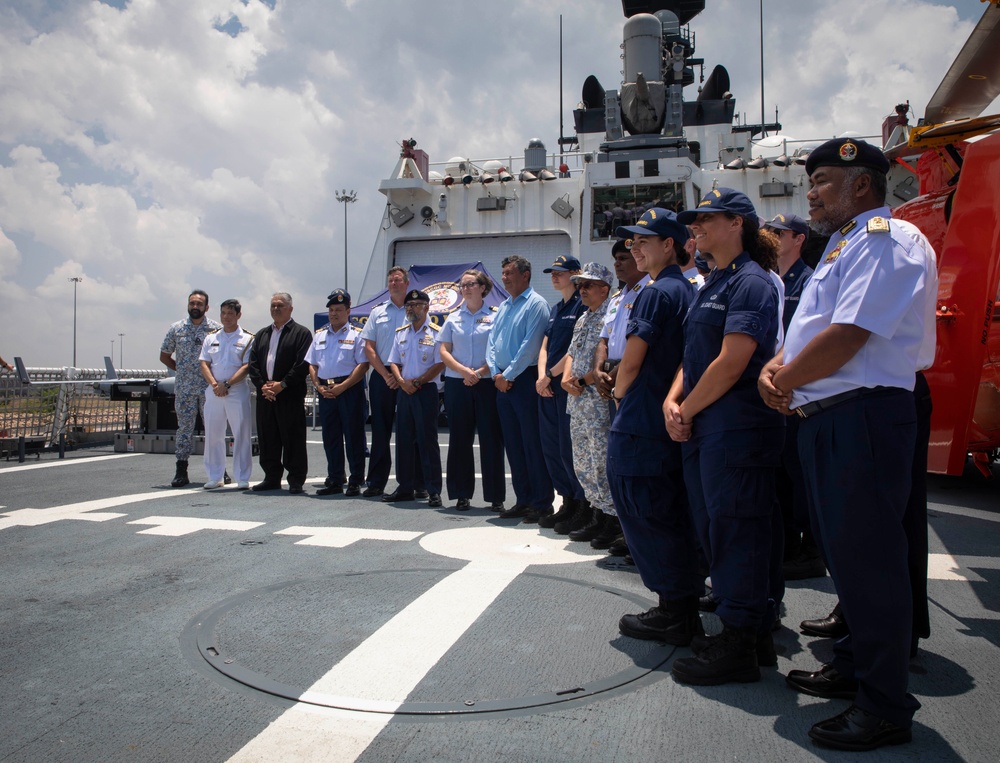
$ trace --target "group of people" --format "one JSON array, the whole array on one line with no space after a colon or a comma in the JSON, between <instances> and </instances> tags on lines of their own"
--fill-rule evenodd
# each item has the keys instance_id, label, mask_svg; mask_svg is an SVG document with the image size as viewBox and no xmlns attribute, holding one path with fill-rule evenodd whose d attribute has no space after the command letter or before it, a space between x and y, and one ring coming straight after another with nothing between
<instances>
[{"instance_id":1,"label":"group of people","mask_svg":"<svg viewBox=\"0 0 1000 763\"><path fill-rule=\"evenodd\" d=\"M503 259L501 278L509 297L496 309L485 305L493 283L482 271L468 270L458 280L464 302L439 328L428 321L429 299L398 266L388 270L388 296L359 331L349 324L351 296L340 289L329 295L329 324L315 333L291 321L292 297L279 292L271 300L273 323L253 336L239 327L240 303L223 302L220 326L207 319L208 295L191 293L188 320L172 326L161 351L165 363L176 355L178 426L205 405L207 489L225 483L225 420L247 445L234 446L234 473L242 488L249 480L249 383L258 389L257 424L263 480L253 490L277 490L286 471L290 493L302 493L306 472L304 399L307 373L318 391L328 475L318 495L339 493L440 506L443 486L458 510L469 510L475 487L473 444L478 433L484 499L503 519L520 519L631 557L645 585L659 597L656 607L620 618L621 634L692 648L671 669L678 682L701 685L760 680L760 667L778 664L773 642L788 567L828 568L841 601L829 618L802 623L804 631L837 638L834 661L814 672L792 670L787 685L812 696L853 699L849 709L811 727L810 737L834 748L861 750L908 741L916 701L907 691L908 659L928 632L926 597L926 455L930 401L920 372L934 361L936 274L933 249L915 227L892 219L885 202L887 162L879 149L851 137L823 143L807 161L811 230L831 237L813 273L799 256L810 226L792 214L762 221L746 194L715 188L692 210L647 209L636 223L615 229L614 274L604 265L561 255L546 271L561 298L551 307L531 286L532 263L518 254ZM441 372L450 434L445 484L436 433ZM186 484L190 440L178 434L176 484ZM370 367L371 446L365 474L365 378ZM182 376L182 358L197 353L203 383ZM706 636L699 612L716 612L722 632ZM394 420L397 488L387 494ZM515 501L506 509L505 454ZM694 256L700 271L684 271Z\"/></svg>"}]
</instances>

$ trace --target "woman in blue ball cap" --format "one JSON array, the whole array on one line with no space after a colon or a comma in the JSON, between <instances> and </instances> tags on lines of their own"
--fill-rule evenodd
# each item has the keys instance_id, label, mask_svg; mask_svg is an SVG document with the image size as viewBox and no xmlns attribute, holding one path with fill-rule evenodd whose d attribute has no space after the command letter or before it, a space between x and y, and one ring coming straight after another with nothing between
<instances>
[{"instance_id":1,"label":"woman in blue ball cap","mask_svg":"<svg viewBox=\"0 0 1000 763\"><path fill-rule=\"evenodd\" d=\"M764 405L756 391L756 378L774 349L779 325L779 294L768 273L776 263L777 243L772 235L761 231L754 206L745 194L725 187L710 191L695 209L678 214L678 222L688 225L701 252L711 254L716 266L695 298L685 320L683 361L663 407L669 436L684 444L684 478L698 535L709 564L716 610L725 627L719 636L692 641L695 656L676 660L672 672L680 682L704 685L760 680L759 664L776 665L770 630L776 616L769 604L769 574L774 504L774 470L779 467L784 435L784 418Z\"/></svg>"}]
</instances>

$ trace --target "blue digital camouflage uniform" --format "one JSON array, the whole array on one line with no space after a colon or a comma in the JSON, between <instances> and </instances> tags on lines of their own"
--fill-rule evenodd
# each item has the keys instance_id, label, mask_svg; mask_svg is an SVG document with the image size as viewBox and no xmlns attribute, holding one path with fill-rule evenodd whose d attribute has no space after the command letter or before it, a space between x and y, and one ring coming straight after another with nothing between
<instances>
[{"instance_id":1,"label":"blue digital camouflage uniform","mask_svg":"<svg viewBox=\"0 0 1000 763\"><path fill-rule=\"evenodd\" d=\"M161 352L173 355L176 363L175 398L175 408L178 424L175 439L175 456L177 461L187 461L192 451L192 439L197 416L200 412L204 421L205 382L201 372L200 356L205 338L209 333L222 329L222 324L205 316L200 324L195 324L188 318L174 323L170 326L161 346Z\"/></svg>"},{"instance_id":2,"label":"blue digital camouflage uniform","mask_svg":"<svg viewBox=\"0 0 1000 763\"><path fill-rule=\"evenodd\" d=\"M568 396L567 409L569 414L574 470L584 490L585 496L592 506L609 515L616 515L606 473L608 433L611 423L610 403L601 397L595 385L588 385L582 389L581 396ZM594 353L602 332L608 301L606 300L596 311L585 310L577 320L567 354L573 358L571 375L580 379L592 369Z\"/></svg>"}]
</instances>

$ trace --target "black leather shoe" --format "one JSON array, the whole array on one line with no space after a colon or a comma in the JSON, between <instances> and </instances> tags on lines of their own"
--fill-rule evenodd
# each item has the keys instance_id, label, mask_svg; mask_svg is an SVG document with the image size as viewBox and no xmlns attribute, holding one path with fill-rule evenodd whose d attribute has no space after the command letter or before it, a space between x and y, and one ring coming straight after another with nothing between
<instances>
[{"instance_id":1,"label":"black leather shoe","mask_svg":"<svg viewBox=\"0 0 1000 763\"><path fill-rule=\"evenodd\" d=\"M383 487L368 487L360 494L364 497L379 497L383 496Z\"/></svg>"},{"instance_id":2,"label":"black leather shoe","mask_svg":"<svg viewBox=\"0 0 1000 763\"><path fill-rule=\"evenodd\" d=\"M324 486L316 490L316 495L321 496L336 494L342 494L344 491L342 486L338 484Z\"/></svg>"},{"instance_id":3,"label":"black leather shoe","mask_svg":"<svg viewBox=\"0 0 1000 763\"><path fill-rule=\"evenodd\" d=\"M604 523L599 533L591 539L590 544L592 548L603 550L608 548L620 538L623 538L622 529L618 517L613 515L606 515L604 519Z\"/></svg>"},{"instance_id":4,"label":"black leather shoe","mask_svg":"<svg viewBox=\"0 0 1000 763\"><path fill-rule=\"evenodd\" d=\"M522 524L540 524L541 520L552 516L553 512L550 506L546 509L541 510L532 508L525 516L522 520Z\"/></svg>"},{"instance_id":5,"label":"black leather shoe","mask_svg":"<svg viewBox=\"0 0 1000 763\"><path fill-rule=\"evenodd\" d=\"M883 746L904 744L912 741L912 734L910 729L900 727L865 711L855 705L851 705L847 710L834 717L814 724L809 732L809 736L820 745L837 749L853 751L867 751Z\"/></svg>"},{"instance_id":6,"label":"black leather shoe","mask_svg":"<svg viewBox=\"0 0 1000 763\"><path fill-rule=\"evenodd\" d=\"M623 536L621 539L616 541L609 546L608 551L610 555L619 557L627 555L629 553L627 544Z\"/></svg>"},{"instance_id":7,"label":"black leather shoe","mask_svg":"<svg viewBox=\"0 0 1000 763\"><path fill-rule=\"evenodd\" d=\"M539 526L545 528L554 528L557 523L567 521L571 521L573 515L576 511L579 503L574 499L564 499L559 509L554 513L539 519Z\"/></svg>"},{"instance_id":8,"label":"black leather shoe","mask_svg":"<svg viewBox=\"0 0 1000 763\"><path fill-rule=\"evenodd\" d=\"M811 552L803 548L794 558L783 562L783 574L786 581L792 581L826 577L827 571L823 560L818 550Z\"/></svg>"},{"instance_id":9,"label":"black leather shoe","mask_svg":"<svg viewBox=\"0 0 1000 763\"><path fill-rule=\"evenodd\" d=\"M432 493L428 495L428 507L442 507L442 500L440 494Z\"/></svg>"},{"instance_id":10,"label":"black leather shoe","mask_svg":"<svg viewBox=\"0 0 1000 763\"><path fill-rule=\"evenodd\" d=\"M858 689L858 681L841 676L831 664L825 664L818 671L812 672L797 670L790 671L786 677L786 683L792 688L803 693L823 698L855 699Z\"/></svg>"},{"instance_id":11,"label":"black leather shoe","mask_svg":"<svg viewBox=\"0 0 1000 763\"><path fill-rule=\"evenodd\" d=\"M279 482L273 482L265 480L253 486L251 490L255 492L276 490L280 489L281 486Z\"/></svg>"},{"instance_id":12,"label":"black leather shoe","mask_svg":"<svg viewBox=\"0 0 1000 763\"><path fill-rule=\"evenodd\" d=\"M849 632L848 626L843 616L839 602L832 612L825 618L801 621L800 626L801 632L807 635L824 638L841 638Z\"/></svg>"},{"instance_id":13,"label":"black leather shoe","mask_svg":"<svg viewBox=\"0 0 1000 763\"><path fill-rule=\"evenodd\" d=\"M633 558L630 553L626 553L622 558L624 563L631 566L636 566Z\"/></svg>"},{"instance_id":14,"label":"black leather shoe","mask_svg":"<svg viewBox=\"0 0 1000 763\"><path fill-rule=\"evenodd\" d=\"M461 498L457 500L455 508L459 511L468 511L471 505L470 500L465 498Z\"/></svg>"},{"instance_id":15,"label":"black leather shoe","mask_svg":"<svg viewBox=\"0 0 1000 763\"><path fill-rule=\"evenodd\" d=\"M499 513L504 511L504 503L501 501L496 501L491 504L490 509L491 511Z\"/></svg>"},{"instance_id":16,"label":"black leather shoe","mask_svg":"<svg viewBox=\"0 0 1000 763\"><path fill-rule=\"evenodd\" d=\"M391 493L382 496L382 502L394 502L411 501L415 500L415 492L404 492L397 488L396 490Z\"/></svg>"},{"instance_id":17,"label":"black leather shoe","mask_svg":"<svg viewBox=\"0 0 1000 763\"><path fill-rule=\"evenodd\" d=\"M697 610L687 610L673 611L658 605L643 613L623 615L619 623L619 629L622 634L634 638L659 641L669 644L683 646L690 644L693 638L704 633Z\"/></svg>"},{"instance_id":18,"label":"black leather shoe","mask_svg":"<svg viewBox=\"0 0 1000 763\"><path fill-rule=\"evenodd\" d=\"M355 484L349 484L344 492L344 496L357 496L361 494L360 486Z\"/></svg>"},{"instance_id":19,"label":"black leather shoe","mask_svg":"<svg viewBox=\"0 0 1000 763\"><path fill-rule=\"evenodd\" d=\"M761 677L756 652L756 632L751 628L734 628L724 623L724 628L721 634L711 639L707 647L693 656L675 660L671 670L675 679L682 683L696 685L717 685L736 682L743 683L759 681Z\"/></svg>"},{"instance_id":20,"label":"black leather shoe","mask_svg":"<svg viewBox=\"0 0 1000 763\"><path fill-rule=\"evenodd\" d=\"M414 491L414 497L419 500L425 499L429 498L429 494L427 490L420 489Z\"/></svg>"},{"instance_id":21,"label":"black leather shoe","mask_svg":"<svg viewBox=\"0 0 1000 763\"><path fill-rule=\"evenodd\" d=\"M223 482L226 486L227 485L232 483L232 479L230 475L229 475L227 471L224 471L224 475Z\"/></svg>"},{"instance_id":22,"label":"black leather shoe","mask_svg":"<svg viewBox=\"0 0 1000 763\"><path fill-rule=\"evenodd\" d=\"M525 516L530 512L530 508L526 505L522 504L515 504L515 505L499 514L499 518L506 519L520 518Z\"/></svg>"},{"instance_id":23,"label":"black leather shoe","mask_svg":"<svg viewBox=\"0 0 1000 763\"><path fill-rule=\"evenodd\" d=\"M304 494L305 492L303 485L290 485L288 489L289 494L295 495Z\"/></svg>"},{"instance_id":24,"label":"black leather shoe","mask_svg":"<svg viewBox=\"0 0 1000 763\"><path fill-rule=\"evenodd\" d=\"M710 593L699 598L698 608L701 612L715 612L718 606L718 601Z\"/></svg>"}]
</instances>

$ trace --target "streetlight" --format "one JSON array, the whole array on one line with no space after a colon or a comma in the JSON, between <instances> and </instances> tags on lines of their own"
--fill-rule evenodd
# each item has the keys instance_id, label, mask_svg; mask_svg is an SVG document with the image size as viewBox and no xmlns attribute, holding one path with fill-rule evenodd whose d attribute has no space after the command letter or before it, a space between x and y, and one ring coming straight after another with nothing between
<instances>
[{"instance_id":1,"label":"streetlight","mask_svg":"<svg viewBox=\"0 0 1000 763\"><path fill-rule=\"evenodd\" d=\"M119 367L124 369L123 358L123 339L125 335L123 332L118 334L119 339L120 357Z\"/></svg>"},{"instance_id":2,"label":"streetlight","mask_svg":"<svg viewBox=\"0 0 1000 763\"><path fill-rule=\"evenodd\" d=\"M111 341L110 339L111 345L111 351L110 358L113 363L113 353L115 341L113 338Z\"/></svg>"},{"instance_id":3,"label":"streetlight","mask_svg":"<svg viewBox=\"0 0 1000 763\"><path fill-rule=\"evenodd\" d=\"M348 205L357 201L357 193L352 189L349 193L345 189L335 193L336 201L344 203L344 262L345 268L344 289L349 291L348 280Z\"/></svg>"},{"instance_id":4,"label":"streetlight","mask_svg":"<svg viewBox=\"0 0 1000 763\"><path fill-rule=\"evenodd\" d=\"M73 367L76 368L77 358L77 284L83 281L82 277L71 277L68 280L74 283L73 325Z\"/></svg>"}]
</instances>

